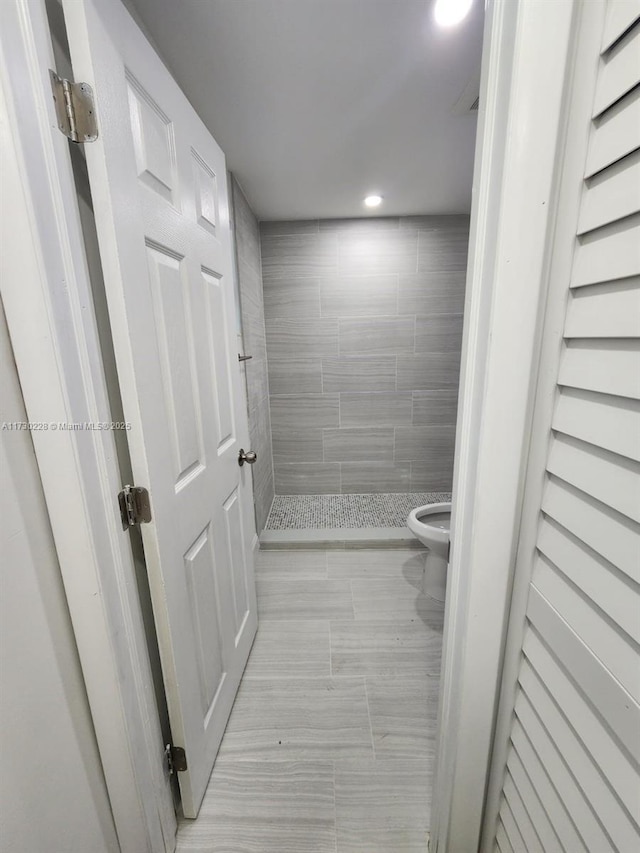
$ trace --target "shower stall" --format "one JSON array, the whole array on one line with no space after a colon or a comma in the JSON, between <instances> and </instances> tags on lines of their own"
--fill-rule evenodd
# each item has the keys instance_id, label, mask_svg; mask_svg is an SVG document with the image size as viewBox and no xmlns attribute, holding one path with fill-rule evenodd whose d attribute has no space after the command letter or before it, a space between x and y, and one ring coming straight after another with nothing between
<instances>
[{"instance_id":1,"label":"shower stall","mask_svg":"<svg viewBox=\"0 0 640 853\"><path fill-rule=\"evenodd\" d=\"M406 517L415 506L450 500L452 480L469 221L466 215L384 217L351 219L258 222L240 188L234 180L235 224L244 352L253 358L245 363L251 436L259 460L253 468L257 525L263 547L319 541L408 544L413 540L406 528Z\"/></svg>"}]
</instances>

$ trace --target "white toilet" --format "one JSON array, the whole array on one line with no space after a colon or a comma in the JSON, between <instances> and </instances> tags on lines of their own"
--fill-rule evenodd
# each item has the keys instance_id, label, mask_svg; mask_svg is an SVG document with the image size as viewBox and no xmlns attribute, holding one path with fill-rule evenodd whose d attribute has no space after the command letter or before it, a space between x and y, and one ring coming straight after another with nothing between
<instances>
[{"instance_id":1,"label":"white toilet","mask_svg":"<svg viewBox=\"0 0 640 853\"><path fill-rule=\"evenodd\" d=\"M416 508L409 515L407 521L408 527L418 540L424 544L427 549L423 587L423 593L440 602L445 602L446 583L450 535L451 502L431 504Z\"/></svg>"}]
</instances>

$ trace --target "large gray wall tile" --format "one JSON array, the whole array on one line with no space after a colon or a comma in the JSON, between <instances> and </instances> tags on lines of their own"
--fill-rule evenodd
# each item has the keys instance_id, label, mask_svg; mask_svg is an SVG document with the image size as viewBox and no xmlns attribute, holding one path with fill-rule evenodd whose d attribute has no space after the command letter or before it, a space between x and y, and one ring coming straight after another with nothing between
<instances>
[{"instance_id":1,"label":"large gray wall tile","mask_svg":"<svg viewBox=\"0 0 640 853\"><path fill-rule=\"evenodd\" d=\"M458 390L439 390L437 391L413 391L413 425L448 425L456 423Z\"/></svg>"},{"instance_id":2,"label":"large gray wall tile","mask_svg":"<svg viewBox=\"0 0 640 853\"><path fill-rule=\"evenodd\" d=\"M338 319L333 319L280 319L266 321L267 350L270 358L293 359L329 356L338 354Z\"/></svg>"},{"instance_id":3,"label":"large gray wall tile","mask_svg":"<svg viewBox=\"0 0 640 853\"><path fill-rule=\"evenodd\" d=\"M397 434L392 431L455 424L455 393L458 389L461 333L469 218L465 216L414 216L262 223L261 230L264 300L259 296L255 274L250 275L249 333L261 348L262 318L265 313L270 396L342 394L340 423L331 422L320 400L307 406L274 398L272 412L276 458L275 489L280 494L314 494L401 491L425 481L425 465L433 465L431 482L450 480L450 453L408 456L411 449L423 454L423 444L411 432ZM255 395L264 396L264 363L251 380ZM448 391L449 396L415 396L422 391ZM319 447L319 431L324 429L322 458Z\"/></svg>"},{"instance_id":4,"label":"large gray wall tile","mask_svg":"<svg viewBox=\"0 0 640 853\"><path fill-rule=\"evenodd\" d=\"M345 429L330 429L324 430L324 457L326 462L333 462L369 461L376 462L393 460L394 444L394 430L390 428L349 428Z\"/></svg>"},{"instance_id":5,"label":"large gray wall tile","mask_svg":"<svg viewBox=\"0 0 640 853\"><path fill-rule=\"evenodd\" d=\"M344 232L338 232L338 274L343 275L362 275L396 273L412 273L418 271L418 234L410 231L405 231L381 230L353 234Z\"/></svg>"},{"instance_id":6,"label":"large gray wall tile","mask_svg":"<svg viewBox=\"0 0 640 853\"><path fill-rule=\"evenodd\" d=\"M303 276L317 277L336 274L338 253L337 244L338 239L336 234L300 234L277 236L261 235L263 280L265 284L275 279L305 277Z\"/></svg>"},{"instance_id":7,"label":"large gray wall tile","mask_svg":"<svg viewBox=\"0 0 640 853\"><path fill-rule=\"evenodd\" d=\"M397 390L424 390L457 389L459 385L460 359L460 353L438 353L411 355L398 354L397 369Z\"/></svg>"},{"instance_id":8,"label":"large gray wall tile","mask_svg":"<svg viewBox=\"0 0 640 853\"><path fill-rule=\"evenodd\" d=\"M433 231L442 230L444 231L469 229L470 217L466 214L455 214L453 215L412 215L400 217L400 228L415 231Z\"/></svg>"},{"instance_id":9,"label":"large gray wall tile","mask_svg":"<svg viewBox=\"0 0 640 853\"><path fill-rule=\"evenodd\" d=\"M348 234L355 233L369 233L374 234L380 231L396 231L399 229L400 217L372 217L370 218L322 219L319 223L320 231L344 233Z\"/></svg>"},{"instance_id":10,"label":"large gray wall tile","mask_svg":"<svg viewBox=\"0 0 640 853\"><path fill-rule=\"evenodd\" d=\"M320 287L318 279L301 277L294 279L274 279L265 284L264 291L264 315L266 320L281 318L291 319L296 317L308 319L320 318Z\"/></svg>"},{"instance_id":11,"label":"large gray wall tile","mask_svg":"<svg viewBox=\"0 0 640 853\"><path fill-rule=\"evenodd\" d=\"M415 340L415 353L441 353L446 352L461 353L463 318L462 314L448 314L446 315L434 315L427 317L416 317Z\"/></svg>"},{"instance_id":12,"label":"large gray wall tile","mask_svg":"<svg viewBox=\"0 0 640 853\"><path fill-rule=\"evenodd\" d=\"M448 492L452 491L454 461L452 456L441 456L437 458L431 458L425 462L411 462L411 491L443 491Z\"/></svg>"},{"instance_id":13,"label":"large gray wall tile","mask_svg":"<svg viewBox=\"0 0 640 853\"><path fill-rule=\"evenodd\" d=\"M260 224L260 232L264 237L300 234L311 234L318 233L319 229L319 224L318 220L291 220L289 221L262 221Z\"/></svg>"},{"instance_id":14,"label":"large gray wall tile","mask_svg":"<svg viewBox=\"0 0 640 853\"><path fill-rule=\"evenodd\" d=\"M320 279L320 297L321 313L323 317L371 316L380 315L396 315L397 309L398 275L387 275L343 276Z\"/></svg>"},{"instance_id":15,"label":"large gray wall tile","mask_svg":"<svg viewBox=\"0 0 640 853\"><path fill-rule=\"evenodd\" d=\"M340 465L336 463L307 463L285 464L278 463L275 467L275 490L277 494L284 495L317 494L340 494Z\"/></svg>"},{"instance_id":16,"label":"large gray wall tile","mask_svg":"<svg viewBox=\"0 0 640 853\"><path fill-rule=\"evenodd\" d=\"M399 427L395 430L395 460L419 461L427 463L440 458L453 459L455 440L455 425L445 426L421 426Z\"/></svg>"},{"instance_id":17,"label":"large gray wall tile","mask_svg":"<svg viewBox=\"0 0 640 853\"><path fill-rule=\"evenodd\" d=\"M340 354L409 353L414 351L414 319L410 317L396 317L348 318L339 320L339 338Z\"/></svg>"},{"instance_id":18,"label":"large gray wall tile","mask_svg":"<svg viewBox=\"0 0 640 853\"><path fill-rule=\"evenodd\" d=\"M396 493L403 493L411 490L410 462L378 461L373 464L369 462L353 462L341 464L341 489L343 494Z\"/></svg>"},{"instance_id":19,"label":"large gray wall tile","mask_svg":"<svg viewBox=\"0 0 640 853\"><path fill-rule=\"evenodd\" d=\"M412 421L412 392L404 392L380 393L341 393L340 398L340 427L369 426L390 426L409 425Z\"/></svg>"},{"instance_id":20,"label":"large gray wall tile","mask_svg":"<svg viewBox=\"0 0 640 853\"><path fill-rule=\"evenodd\" d=\"M272 355L270 350L268 365L269 388L271 394L314 393L320 393L322 389L322 362L320 358L300 358L296 359L284 358L278 358Z\"/></svg>"},{"instance_id":21,"label":"large gray wall tile","mask_svg":"<svg viewBox=\"0 0 640 853\"><path fill-rule=\"evenodd\" d=\"M418 272L453 270L465 270L467 263L468 241L468 228L459 228L457 229L442 229L421 231L419 235L418 248Z\"/></svg>"},{"instance_id":22,"label":"large gray wall tile","mask_svg":"<svg viewBox=\"0 0 640 853\"><path fill-rule=\"evenodd\" d=\"M322 379L324 392L341 392L394 391L396 386L396 355L387 355L385 356L346 356L322 359Z\"/></svg>"},{"instance_id":23,"label":"large gray wall tile","mask_svg":"<svg viewBox=\"0 0 640 853\"><path fill-rule=\"evenodd\" d=\"M403 275L399 275L398 286L398 313L402 315L406 314L419 315L462 313L464 306L466 274L466 270L459 271L442 271Z\"/></svg>"},{"instance_id":24,"label":"large gray wall tile","mask_svg":"<svg viewBox=\"0 0 640 853\"><path fill-rule=\"evenodd\" d=\"M322 463L324 459L323 430L319 428L310 428L298 429L279 426L273 428L272 434L273 448L273 457L275 465L291 463Z\"/></svg>"},{"instance_id":25,"label":"large gray wall tile","mask_svg":"<svg viewBox=\"0 0 640 853\"><path fill-rule=\"evenodd\" d=\"M338 427L340 421L339 394L294 394L296 395L277 396L271 395L271 416L272 430L285 429L307 429Z\"/></svg>"},{"instance_id":26,"label":"large gray wall tile","mask_svg":"<svg viewBox=\"0 0 640 853\"><path fill-rule=\"evenodd\" d=\"M249 417L249 430L251 446L258 454L259 461L252 468L253 491L257 532L262 532L274 497L274 485L271 431L269 409L267 369L267 353L262 292L261 254L258 222L233 175L230 182L238 282L242 320L242 346L245 353L253 356L252 360L244 363Z\"/></svg>"}]
</instances>

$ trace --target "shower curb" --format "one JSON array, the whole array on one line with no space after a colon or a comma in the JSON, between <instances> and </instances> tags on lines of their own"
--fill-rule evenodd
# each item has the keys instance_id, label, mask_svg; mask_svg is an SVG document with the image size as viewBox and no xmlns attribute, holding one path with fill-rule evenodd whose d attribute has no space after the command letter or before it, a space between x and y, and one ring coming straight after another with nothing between
<instances>
[{"instance_id":1,"label":"shower curb","mask_svg":"<svg viewBox=\"0 0 640 853\"><path fill-rule=\"evenodd\" d=\"M261 550L300 549L358 549L377 548L423 550L423 546L406 526L397 528L337 528L285 530L266 529L260 534L259 542Z\"/></svg>"}]
</instances>

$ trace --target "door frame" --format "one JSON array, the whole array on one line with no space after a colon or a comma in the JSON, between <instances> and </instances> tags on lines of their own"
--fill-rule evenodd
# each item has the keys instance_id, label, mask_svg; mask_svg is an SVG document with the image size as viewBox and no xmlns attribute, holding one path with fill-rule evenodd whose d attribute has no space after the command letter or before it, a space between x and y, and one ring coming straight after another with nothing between
<instances>
[{"instance_id":1,"label":"door frame","mask_svg":"<svg viewBox=\"0 0 640 853\"><path fill-rule=\"evenodd\" d=\"M554 222L557 192L556 153L564 131L564 93L555 91L571 52L571 25L577 0L559 4L521 0L490 0L487 4L458 418L450 566L431 841L431 851L476 850L479 843L518 536L549 263L549 235ZM166 832L168 803L156 754L160 732L128 538L120 529L115 496L121 486L113 439L109 432L35 432L33 438L118 836L123 853L173 849ZM10 115L0 116L3 136L13 145L32 231L4 249L2 294L28 415L32 421L107 421L110 417L67 144L57 128L48 80L41 73L38 55L52 58L44 0L5 0L0 6L4 75ZM37 275L24 276L25 247L37 263Z\"/></svg>"},{"instance_id":2,"label":"door frame","mask_svg":"<svg viewBox=\"0 0 640 853\"><path fill-rule=\"evenodd\" d=\"M575 20L580 1L549 3L544 0L488 0L486 12L478 133L477 137L455 459L451 534L452 544L446 610L430 849L432 853L479 850L495 732L517 548L520 537L526 470L532 436L532 416L539 371L542 333L560 185L561 158L567 126L566 103L574 51Z\"/></svg>"},{"instance_id":3,"label":"door frame","mask_svg":"<svg viewBox=\"0 0 640 853\"><path fill-rule=\"evenodd\" d=\"M128 534L120 527L117 494L122 486L113 435L110 431L66 431L34 430L32 436L80 660L112 812L122 853L171 853L175 848L176 816L165 779L162 737ZM58 130L47 69L55 67L44 0L5 0L0 5L0 59L7 111L0 115L0 130L14 204L23 205L30 229L3 245L1 293L28 417L31 423L70 422L111 422L111 418L67 140Z\"/></svg>"}]
</instances>

